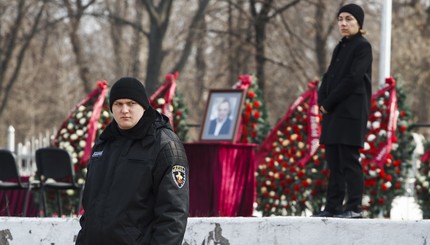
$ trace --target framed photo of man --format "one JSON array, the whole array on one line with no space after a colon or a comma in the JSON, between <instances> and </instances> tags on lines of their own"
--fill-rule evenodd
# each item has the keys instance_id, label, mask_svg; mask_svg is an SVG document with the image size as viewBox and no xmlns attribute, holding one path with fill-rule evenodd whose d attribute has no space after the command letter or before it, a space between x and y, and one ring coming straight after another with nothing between
<instances>
[{"instance_id":1,"label":"framed photo of man","mask_svg":"<svg viewBox=\"0 0 430 245\"><path fill-rule=\"evenodd\" d=\"M206 106L205 115L201 129L200 138L201 141L234 141L239 124L240 115L244 98L245 92L244 90L236 89L231 89L227 90L210 90Z\"/></svg>"}]
</instances>

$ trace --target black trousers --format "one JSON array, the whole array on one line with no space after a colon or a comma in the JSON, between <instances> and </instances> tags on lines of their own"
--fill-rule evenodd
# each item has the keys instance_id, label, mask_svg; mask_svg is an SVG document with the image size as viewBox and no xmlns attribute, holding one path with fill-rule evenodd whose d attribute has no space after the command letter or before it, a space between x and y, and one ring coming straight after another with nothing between
<instances>
[{"instance_id":1,"label":"black trousers","mask_svg":"<svg viewBox=\"0 0 430 245\"><path fill-rule=\"evenodd\" d=\"M359 158L359 147L339 144L333 145L326 145L326 158L330 171L326 200L325 210L334 213L338 213L344 211L353 211L357 212L361 211L361 204L363 195L364 187L363 170ZM345 205L342 203L347 195L347 199Z\"/></svg>"}]
</instances>

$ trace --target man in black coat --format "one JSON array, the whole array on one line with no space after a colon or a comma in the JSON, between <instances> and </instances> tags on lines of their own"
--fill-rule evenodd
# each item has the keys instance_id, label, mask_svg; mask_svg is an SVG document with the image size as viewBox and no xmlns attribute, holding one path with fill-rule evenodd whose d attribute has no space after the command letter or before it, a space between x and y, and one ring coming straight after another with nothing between
<instances>
[{"instance_id":1,"label":"man in black coat","mask_svg":"<svg viewBox=\"0 0 430 245\"><path fill-rule=\"evenodd\" d=\"M80 220L81 229L78 235L76 244L81 245L157 244L181 245L183 239L187 223L189 204L188 163L184 148L180 140L172 130L167 117L159 113L150 106L143 84L135 78L125 77L117 81L110 90L110 107L114 119L102 133L93 148L92 154L89 162L83 199L83 207L85 211Z\"/></svg>"},{"instance_id":2,"label":"man in black coat","mask_svg":"<svg viewBox=\"0 0 430 245\"><path fill-rule=\"evenodd\" d=\"M325 145L326 157L330 171L326 202L324 211L313 216L320 217L328 217L361 218L361 205L364 188L363 172L359 157L359 149L363 147L366 133L368 116L370 108L371 92L372 50L371 44L363 37L363 29L364 13L361 7L355 4L349 4L342 7L338 13L338 25L340 33L343 37L334 50L329 68L323 77L321 86L318 92L318 102L323 116L320 143ZM343 201L347 193L347 199L343 208Z\"/></svg>"}]
</instances>

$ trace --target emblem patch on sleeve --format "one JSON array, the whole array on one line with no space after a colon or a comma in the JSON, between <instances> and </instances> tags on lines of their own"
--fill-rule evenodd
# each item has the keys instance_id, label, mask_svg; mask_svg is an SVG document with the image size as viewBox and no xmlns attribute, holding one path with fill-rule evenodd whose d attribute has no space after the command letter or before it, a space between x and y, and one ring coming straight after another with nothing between
<instances>
[{"instance_id":1,"label":"emblem patch on sleeve","mask_svg":"<svg viewBox=\"0 0 430 245\"><path fill-rule=\"evenodd\" d=\"M186 174L185 167L180 165L174 165L172 168L172 176L174 181L179 188L181 188L185 185L186 179Z\"/></svg>"}]
</instances>

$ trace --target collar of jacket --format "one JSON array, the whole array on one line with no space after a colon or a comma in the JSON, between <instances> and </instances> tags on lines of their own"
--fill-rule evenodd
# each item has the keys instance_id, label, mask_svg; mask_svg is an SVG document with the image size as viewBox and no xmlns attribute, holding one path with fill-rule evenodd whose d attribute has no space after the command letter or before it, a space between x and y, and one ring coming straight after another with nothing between
<instances>
[{"instance_id":1,"label":"collar of jacket","mask_svg":"<svg viewBox=\"0 0 430 245\"><path fill-rule=\"evenodd\" d=\"M361 37L362 36L360 32L358 32L358 33L352 36L347 37L343 37L340 42L342 43L346 43L350 42L358 37Z\"/></svg>"}]
</instances>

